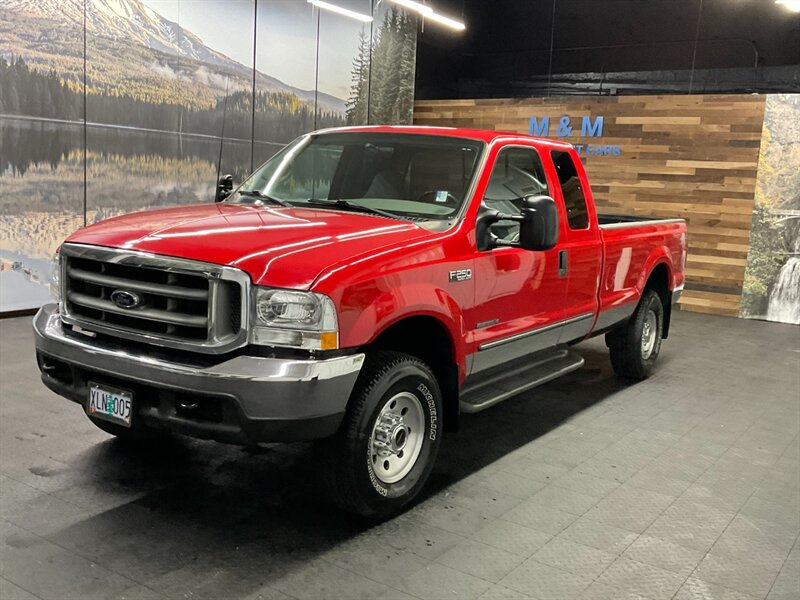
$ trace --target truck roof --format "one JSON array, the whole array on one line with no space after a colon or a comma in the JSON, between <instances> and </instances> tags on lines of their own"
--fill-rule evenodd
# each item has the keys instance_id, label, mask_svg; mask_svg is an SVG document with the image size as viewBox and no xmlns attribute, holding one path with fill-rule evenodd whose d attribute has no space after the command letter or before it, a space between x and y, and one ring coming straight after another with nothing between
<instances>
[{"instance_id":1,"label":"truck roof","mask_svg":"<svg viewBox=\"0 0 800 600\"><path fill-rule=\"evenodd\" d=\"M355 126L330 128L313 132L318 134L340 132L366 132L389 133L400 133L464 138L478 140L490 143L498 139L523 139L527 141L533 140L545 146L564 148L572 147L572 145L566 142L514 132L453 127L405 125L376 125L372 126Z\"/></svg>"}]
</instances>

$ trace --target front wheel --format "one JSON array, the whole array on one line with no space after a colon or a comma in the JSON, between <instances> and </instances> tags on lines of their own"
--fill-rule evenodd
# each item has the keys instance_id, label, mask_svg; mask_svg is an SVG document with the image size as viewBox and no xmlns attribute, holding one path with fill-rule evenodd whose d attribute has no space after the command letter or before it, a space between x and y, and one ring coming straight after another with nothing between
<instances>
[{"instance_id":1,"label":"front wheel","mask_svg":"<svg viewBox=\"0 0 800 600\"><path fill-rule=\"evenodd\" d=\"M442 404L438 383L427 365L414 357L397 352L379 351L369 357L353 390L345 419L337 435L323 443L327 464L325 470L328 491L335 503L344 509L371 518L385 518L397 512L418 494L431 472L440 445Z\"/></svg>"},{"instance_id":2,"label":"front wheel","mask_svg":"<svg viewBox=\"0 0 800 600\"><path fill-rule=\"evenodd\" d=\"M639 304L627 324L622 327L607 334L606 338L614 371L619 377L641 380L649 376L659 354L662 340L664 311L660 296L654 290L645 290Z\"/></svg>"}]
</instances>

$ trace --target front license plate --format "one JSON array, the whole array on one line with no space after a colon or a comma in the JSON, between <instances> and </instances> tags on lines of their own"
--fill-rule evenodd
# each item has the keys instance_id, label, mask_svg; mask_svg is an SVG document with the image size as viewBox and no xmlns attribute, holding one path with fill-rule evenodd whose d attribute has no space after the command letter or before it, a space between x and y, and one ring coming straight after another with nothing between
<instances>
[{"instance_id":1,"label":"front license plate","mask_svg":"<svg viewBox=\"0 0 800 600\"><path fill-rule=\"evenodd\" d=\"M96 384L90 383L89 397L86 407L87 414L94 417L100 418L129 427L131 426L132 412L132 393L120 390L113 390Z\"/></svg>"}]
</instances>

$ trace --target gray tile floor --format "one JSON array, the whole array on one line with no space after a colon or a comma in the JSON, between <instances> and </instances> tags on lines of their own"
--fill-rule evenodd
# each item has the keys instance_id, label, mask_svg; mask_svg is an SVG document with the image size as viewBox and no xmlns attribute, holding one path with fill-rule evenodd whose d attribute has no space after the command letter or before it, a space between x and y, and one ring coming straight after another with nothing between
<instances>
[{"instance_id":1,"label":"gray tile floor","mask_svg":"<svg viewBox=\"0 0 800 600\"><path fill-rule=\"evenodd\" d=\"M90 425L78 407L53 395L38 382L27 318L0 321L0 599L43 598L419 598L750 599L799 599L800 589L800 327L678 313L654 378L626 386L611 375L602 339L582 345L587 366L561 380L464 419L462 431L447 438L425 496L403 516L376 526L337 512L318 497L314 483L319 461L311 444L276 446L256 452L184 438L137 455Z\"/></svg>"}]
</instances>

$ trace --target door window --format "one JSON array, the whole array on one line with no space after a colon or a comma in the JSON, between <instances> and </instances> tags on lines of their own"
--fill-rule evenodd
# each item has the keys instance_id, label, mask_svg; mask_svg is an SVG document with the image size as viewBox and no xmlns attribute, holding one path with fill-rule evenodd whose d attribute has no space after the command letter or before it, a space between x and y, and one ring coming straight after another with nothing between
<instances>
[{"instance_id":1,"label":"door window","mask_svg":"<svg viewBox=\"0 0 800 600\"><path fill-rule=\"evenodd\" d=\"M496 159L486 190L483 203L489 208L497 210L504 214L517 215L521 213L523 197L531 195L549 195L544 169L538 153L532 148L509 147L501 150ZM491 232L499 238L508 241L518 241L519 223L512 221L499 221L491 226Z\"/></svg>"},{"instance_id":2,"label":"door window","mask_svg":"<svg viewBox=\"0 0 800 600\"><path fill-rule=\"evenodd\" d=\"M568 223L571 230L587 229L589 225L587 207L585 197L577 170L572 157L568 152L558 151L552 151L551 155L555 166L565 205Z\"/></svg>"}]
</instances>

